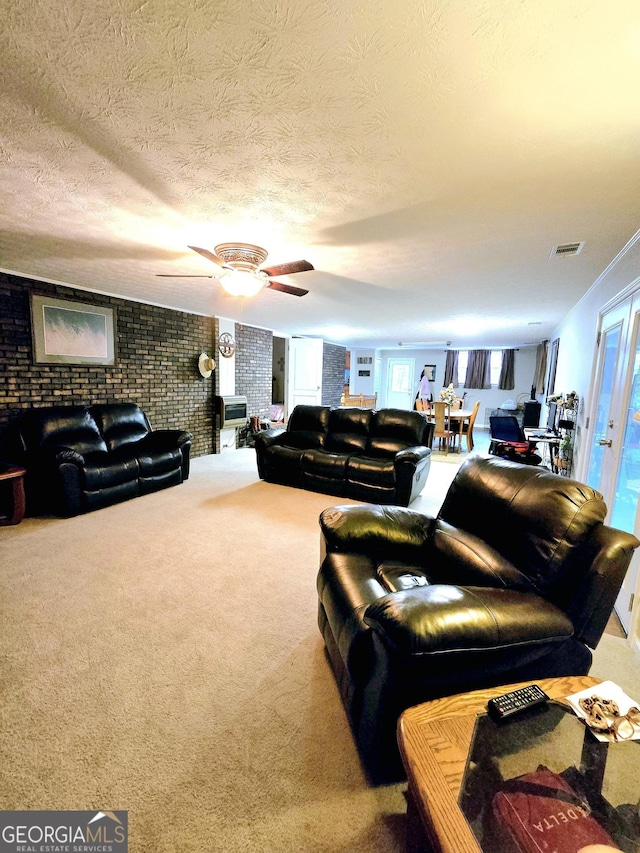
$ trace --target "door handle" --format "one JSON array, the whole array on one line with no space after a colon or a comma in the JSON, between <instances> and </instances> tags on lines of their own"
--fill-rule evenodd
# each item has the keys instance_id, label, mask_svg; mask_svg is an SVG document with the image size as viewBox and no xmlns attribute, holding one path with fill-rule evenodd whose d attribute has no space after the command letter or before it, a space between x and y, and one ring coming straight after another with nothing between
<instances>
[{"instance_id":1,"label":"door handle","mask_svg":"<svg viewBox=\"0 0 640 853\"><path fill-rule=\"evenodd\" d=\"M611 447L612 445L612 440L610 439L601 439L598 441L598 445L602 446Z\"/></svg>"}]
</instances>

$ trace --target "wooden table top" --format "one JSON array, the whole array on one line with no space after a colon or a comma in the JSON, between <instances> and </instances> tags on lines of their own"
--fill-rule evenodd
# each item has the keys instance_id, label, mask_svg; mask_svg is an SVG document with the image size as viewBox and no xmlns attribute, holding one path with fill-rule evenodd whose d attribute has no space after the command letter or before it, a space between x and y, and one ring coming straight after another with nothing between
<instances>
[{"instance_id":1,"label":"wooden table top","mask_svg":"<svg viewBox=\"0 0 640 853\"><path fill-rule=\"evenodd\" d=\"M450 411L450 415L451 419L459 420L463 420L468 419L472 416L474 410L454 409L452 408ZM433 413L423 412L426 416L428 414L433 418ZM449 414L446 416L449 417Z\"/></svg>"},{"instance_id":2,"label":"wooden table top","mask_svg":"<svg viewBox=\"0 0 640 853\"><path fill-rule=\"evenodd\" d=\"M426 834L436 850L446 853L481 853L481 849L458 804L458 800L477 715L486 712L487 701L491 698L532 683L537 683L552 699L561 700L566 696L600 683L600 679L587 676L574 676L530 681L441 698L410 708L403 712L398 723L398 742L409 785L409 793L422 820Z\"/></svg>"},{"instance_id":3,"label":"wooden table top","mask_svg":"<svg viewBox=\"0 0 640 853\"><path fill-rule=\"evenodd\" d=\"M447 416L449 416L453 419L462 419L462 420L470 418L473 414L473 410L455 409L452 408Z\"/></svg>"},{"instance_id":4,"label":"wooden table top","mask_svg":"<svg viewBox=\"0 0 640 853\"><path fill-rule=\"evenodd\" d=\"M23 468L18 466L10 465L6 465L0 464L0 480L8 479L12 479L24 476L27 471Z\"/></svg>"}]
</instances>

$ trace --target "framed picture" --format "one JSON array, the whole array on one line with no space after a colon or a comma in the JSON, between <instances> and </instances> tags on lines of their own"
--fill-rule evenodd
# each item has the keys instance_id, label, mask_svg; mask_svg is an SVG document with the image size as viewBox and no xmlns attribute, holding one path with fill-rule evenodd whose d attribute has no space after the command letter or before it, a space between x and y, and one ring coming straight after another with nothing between
<instances>
[{"instance_id":1,"label":"framed picture","mask_svg":"<svg viewBox=\"0 0 640 853\"><path fill-rule=\"evenodd\" d=\"M54 364L82 364L115 365L115 322L113 310L79 302L69 301L31 294L31 309L34 362Z\"/></svg>"},{"instance_id":2,"label":"framed picture","mask_svg":"<svg viewBox=\"0 0 640 853\"><path fill-rule=\"evenodd\" d=\"M436 365L425 365L424 368L427 379L431 382L435 381L436 369Z\"/></svg>"}]
</instances>

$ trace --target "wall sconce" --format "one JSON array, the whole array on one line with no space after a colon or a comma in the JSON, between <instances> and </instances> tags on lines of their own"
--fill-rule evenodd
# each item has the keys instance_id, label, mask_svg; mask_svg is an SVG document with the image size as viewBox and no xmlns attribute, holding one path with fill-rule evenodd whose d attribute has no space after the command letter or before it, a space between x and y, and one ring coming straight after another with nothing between
<instances>
[{"instance_id":1,"label":"wall sconce","mask_svg":"<svg viewBox=\"0 0 640 853\"><path fill-rule=\"evenodd\" d=\"M214 360L210 357L204 352L199 356L198 364L198 368L201 375L205 379L210 377L212 373L216 366Z\"/></svg>"}]
</instances>

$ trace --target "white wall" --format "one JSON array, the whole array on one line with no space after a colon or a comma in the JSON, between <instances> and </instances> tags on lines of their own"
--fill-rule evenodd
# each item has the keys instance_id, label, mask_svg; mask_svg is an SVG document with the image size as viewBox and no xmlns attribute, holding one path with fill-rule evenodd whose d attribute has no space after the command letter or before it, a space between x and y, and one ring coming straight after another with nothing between
<instances>
[{"instance_id":1,"label":"white wall","mask_svg":"<svg viewBox=\"0 0 640 853\"><path fill-rule=\"evenodd\" d=\"M600 311L617 296L638 281L640 274L640 232L638 232L621 251L581 300L569 313L551 335L551 341L560 338L555 387L558 392L566 393L575 389L580 399L575 439L573 475L580 477L585 466L589 443L585 427L586 415L589 409L596 353L596 341Z\"/></svg>"},{"instance_id":2,"label":"white wall","mask_svg":"<svg viewBox=\"0 0 640 853\"><path fill-rule=\"evenodd\" d=\"M218 351L214 356L216 362L218 375L219 389L220 396L233 396L235 393L235 354L229 358L222 357ZM221 430L220 438L222 451L236 448L236 428L227 428ZM227 332L235 339L235 321L221 317L218 322L219 334Z\"/></svg>"},{"instance_id":3,"label":"white wall","mask_svg":"<svg viewBox=\"0 0 640 853\"><path fill-rule=\"evenodd\" d=\"M597 351L596 346L599 317L607 305L624 293L636 290L640 285L640 230L621 251L581 300L554 331L552 339L560 338L555 388L560 391L576 390L580 396L580 404L578 412L573 475L578 479L584 479L590 443L590 434L586 427L586 416L590 409ZM631 625L627 641L640 661L640 572L637 577L635 592L636 603L632 614ZM633 561L639 559L637 551Z\"/></svg>"},{"instance_id":4,"label":"white wall","mask_svg":"<svg viewBox=\"0 0 640 853\"><path fill-rule=\"evenodd\" d=\"M376 363L376 349L355 349L350 351L350 371L349 394L370 396L374 394L376 385L375 379ZM358 358L372 359L370 362L358 364ZM369 372L369 376L358 376L359 372Z\"/></svg>"}]
</instances>

